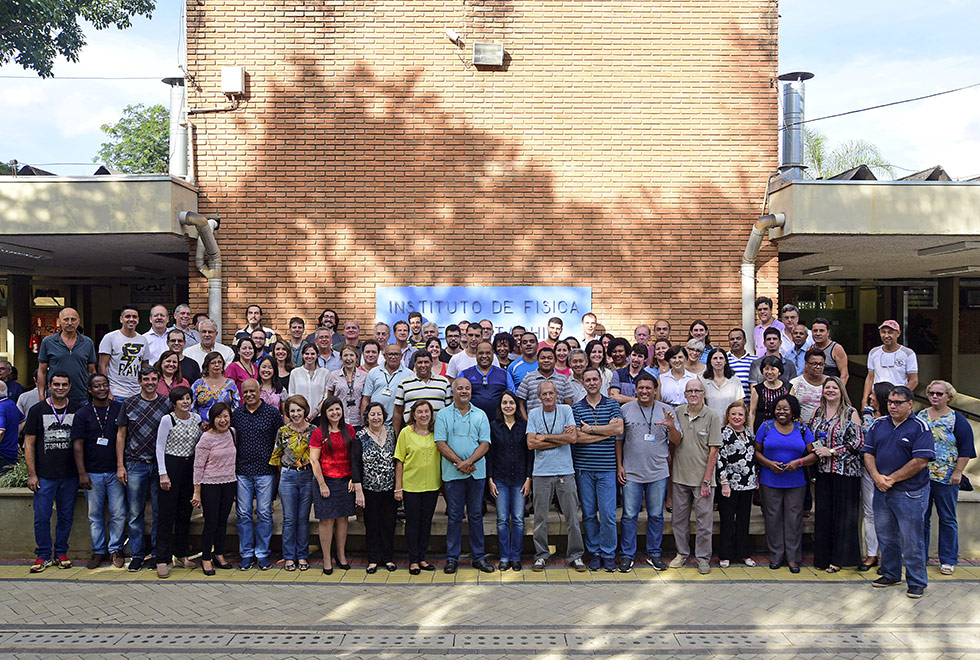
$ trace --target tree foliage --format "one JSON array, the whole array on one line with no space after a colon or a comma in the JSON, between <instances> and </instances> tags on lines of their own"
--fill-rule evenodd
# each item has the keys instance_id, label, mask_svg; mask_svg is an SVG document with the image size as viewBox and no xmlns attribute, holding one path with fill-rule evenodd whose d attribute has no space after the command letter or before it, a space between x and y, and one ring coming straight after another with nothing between
<instances>
[{"instance_id":1,"label":"tree foliage","mask_svg":"<svg viewBox=\"0 0 980 660\"><path fill-rule=\"evenodd\" d=\"M0 176L5 175L11 175L15 174L16 170L14 167L6 162L0 161Z\"/></svg>"},{"instance_id":2,"label":"tree foliage","mask_svg":"<svg viewBox=\"0 0 980 660\"><path fill-rule=\"evenodd\" d=\"M55 56L63 56L70 61L77 61L80 50L86 43L79 20L88 21L97 31L113 25L120 29L129 28L134 15L150 16L155 6L155 0L0 0L0 66L12 60L27 70L36 71L40 77L51 77Z\"/></svg>"},{"instance_id":3,"label":"tree foliage","mask_svg":"<svg viewBox=\"0 0 980 660\"><path fill-rule=\"evenodd\" d=\"M868 166L879 179L894 179L894 168L884 157L876 145L864 140L849 140L841 143L829 151L828 140L824 135L815 130L804 126L804 162L807 174L814 179L826 179L863 164Z\"/></svg>"},{"instance_id":4,"label":"tree foliage","mask_svg":"<svg viewBox=\"0 0 980 660\"><path fill-rule=\"evenodd\" d=\"M160 104L148 107L142 104L126 106L120 120L114 124L104 124L100 128L110 139L102 144L94 161L127 173L166 173L169 168L169 110Z\"/></svg>"}]
</instances>

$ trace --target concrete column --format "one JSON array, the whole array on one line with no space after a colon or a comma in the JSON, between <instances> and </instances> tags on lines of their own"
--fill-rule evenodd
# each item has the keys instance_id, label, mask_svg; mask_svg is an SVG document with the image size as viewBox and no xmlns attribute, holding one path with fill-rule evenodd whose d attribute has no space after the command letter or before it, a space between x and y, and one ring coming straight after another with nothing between
<instances>
[{"instance_id":1,"label":"concrete column","mask_svg":"<svg viewBox=\"0 0 980 660\"><path fill-rule=\"evenodd\" d=\"M954 384L958 383L959 361L960 277L949 277L938 279L938 304L940 316L945 321L939 324L938 331L938 350L940 358L940 377Z\"/></svg>"},{"instance_id":2,"label":"concrete column","mask_svg":"<svg viewBox=\"0 0 980 660\"><path fill-rule=\"evenodd\" d=\"M17 368L19 375L19 382L27 388L33 387L31 380L31 360L30 349L31 325L32 279L30 275L7 275L8 297L7 302L8 326L14 337L13 348L13 365Z\"/></svg>"}]
</instances>

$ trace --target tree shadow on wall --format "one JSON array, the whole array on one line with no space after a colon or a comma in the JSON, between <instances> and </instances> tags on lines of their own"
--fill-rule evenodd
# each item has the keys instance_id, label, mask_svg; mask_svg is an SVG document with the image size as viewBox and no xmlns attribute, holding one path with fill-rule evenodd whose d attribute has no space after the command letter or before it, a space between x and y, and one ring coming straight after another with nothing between
<instances>
[{"instance_id":1,"label":"tree shadow on wall","mask_svg":"<svg viewBox=\"0 0 980 660\"><path fill-rule=\"evenodd\" d=\"M422 69L413 69L397 80L376 76L364 62L351 67L339 79L298 58L292 66L298 86L274 82L267 91L270 106L287 118L278 129L255 133L256 118L237 113L232 120L258 144L249 166L218 199L205 185L201 200L202 212L221 211L224 218L256 226L251 234L238 233L235 248L241 255L285 250L295 258L279 264L277 298L269 301L276 324L298 312L311 319L328 302L346 317L373 317L375 286L426 285L591 285L604 318L621 319L620 333L656 315L680 324L699 317L720 324L738 319L739 309L717 311L719 299L737 306L738 249L717 250L719 234L706 225L705 218L740 218L739 234L743 236L754 209L733 199L711 182L673 184L671 198L686 200L677 204L664 202L656 182L642 188L634 199L604 195L602 202L572 199L556 190L556 176L547 166L525 154L519 142L501 138L450 113L437 95L421 88ZM225 261L231 308L241 307L250 290L267 282L270 274L250 269L252 260L240 258ZM606 173L598 167L594 174L596 187L604 190ZM316 256L312 262L295 246L303 246ZM716 275L703 276L705 258ZM311 103L310 86L319 91Z\"/></svg>"}]
</instances>

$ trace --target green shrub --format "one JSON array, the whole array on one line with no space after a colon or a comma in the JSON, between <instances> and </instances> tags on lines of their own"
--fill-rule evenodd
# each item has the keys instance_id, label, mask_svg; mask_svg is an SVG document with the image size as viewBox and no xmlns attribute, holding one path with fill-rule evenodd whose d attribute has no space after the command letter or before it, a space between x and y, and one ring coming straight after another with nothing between
<instances>
[{"instance_id":1,"label":"green shrub","mask_svg":"<svg viewBox=\"0 0 980 660\"><path fill-rule=\"evenodd\" d=\"M23 487L27 487L28 473L24 457L23 450L19 450L18 457L15 466L0 477L0 488Z\"/></svg>"}]
</instances>

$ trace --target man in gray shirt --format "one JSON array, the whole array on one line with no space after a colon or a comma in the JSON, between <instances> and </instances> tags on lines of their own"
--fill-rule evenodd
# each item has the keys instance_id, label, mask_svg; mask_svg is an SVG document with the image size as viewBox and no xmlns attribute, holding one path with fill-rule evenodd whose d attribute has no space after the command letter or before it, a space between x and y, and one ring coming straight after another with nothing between
<instances>
[{"instance_id":1,"label":"man in gray shirt","mask_svg":"<svg viewBox=\"0 0 980 660\"><path fill-rule=\"evenodd\" d=\"M527 442L529 448L535 450L532 484L534 517L533 537L535 548L535 559L531 569L536 572L543 571L550 555L547 524L551 501L557 495L560 509L566 523L568 532L567 559L571 567L582 573L588 568L581 558L584 552L579 501L570 444L576 440L576 426L571 406L557 403L558 393L554 382L544 379L538 384L536 394L542 405L531 411L527 424Z\"/></svg>"},{"instance_id":2,"label":"man in gray shirt","mask_svg":"<svg viewBox=\"0 0 980 660\"><path fill-rule=\"evenodd\" d=\"M669 476L668 456L670 437L674 438L675 444L680 441L680 431L670 406L655 400L658 385L656 379L648 372L642 372L636 378L635 387L636 400L623 405L624 431L623 439L617 439L617 479L623 486L623 511L621 519L621 554L619 569L623 573L632 571L636 550L638 518L641 505L645 502L647 517L646 543L647 547L647 563L660 572L668 568L661 558L661 545L664 525L663 508Z\"/></svg>"}]
</instances>

